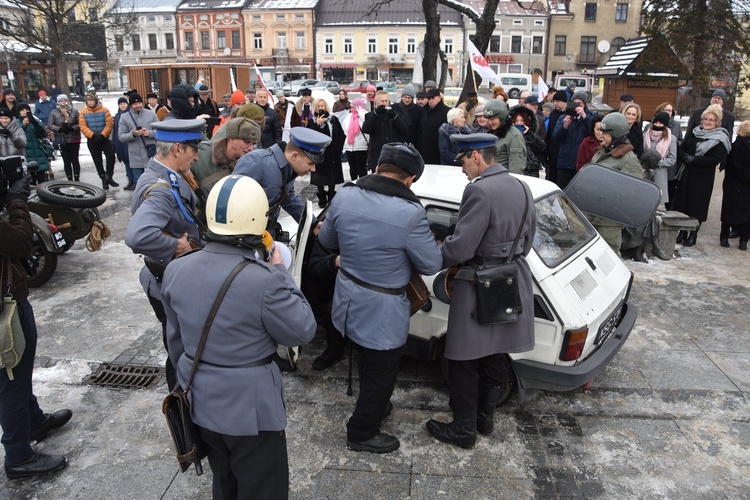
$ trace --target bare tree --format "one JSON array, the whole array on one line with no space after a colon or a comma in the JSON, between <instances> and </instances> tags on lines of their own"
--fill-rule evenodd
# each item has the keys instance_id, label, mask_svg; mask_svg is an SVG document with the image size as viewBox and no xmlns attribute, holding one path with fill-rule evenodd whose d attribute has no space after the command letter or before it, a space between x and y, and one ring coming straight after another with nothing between
<instances>
[{"instance_id":1,"label":"bare tree","mask_svg":"<svg viewBox=\"0 0 750 500\"><path fill-rule=\"evenodd\" d=\"M61 89L67 90L69 86L68 77L68 60L76 53L84 53L93 54L95 59L106 60L106 39L104 35L105 30L112 29L126 30L135 26L136 20L132 7L123 9L114 15L104 18L104 14L109 5L108 0L5 0L6 3L19 8L15 13L9 15L0 29L0 35L13 39L54 58Z\"/></svg>"}]
</instances>

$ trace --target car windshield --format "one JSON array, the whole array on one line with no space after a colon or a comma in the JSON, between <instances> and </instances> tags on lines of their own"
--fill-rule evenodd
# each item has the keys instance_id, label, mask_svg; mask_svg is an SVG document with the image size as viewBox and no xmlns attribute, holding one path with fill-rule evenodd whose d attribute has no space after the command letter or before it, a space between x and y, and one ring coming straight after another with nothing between
<instances>
[{"instance_id":1,"label":"car windshield","mask_svg":"<svg viewBox=\"0 0 750 500\"><path fill-rule=\"evenodd\" d=\"M563 194L558 192L539 200L535 204L536 209L537 225L534 241L534 249L547 267L555 268L595 237L596 233L594 229L582 213Z\"/></svg>"}]
</instances>

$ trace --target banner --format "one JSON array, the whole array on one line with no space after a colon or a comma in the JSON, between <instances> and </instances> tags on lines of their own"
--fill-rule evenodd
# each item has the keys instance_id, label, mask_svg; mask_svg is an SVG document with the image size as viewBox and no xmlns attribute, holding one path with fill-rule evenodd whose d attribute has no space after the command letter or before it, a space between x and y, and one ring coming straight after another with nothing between
<instances>
[{"instance_id":1,"label":"banner","mask_svg":"<svg viewBox=\"0 0 750 500\"><path fill-rule=\"evenodd\" d=\"M274 107L276 99L273 93L270 92L266 86L266 85L262 77L261 73L256 64L255 66L255 70L257 75L258 80L262 86L263 89L268 93L270 106Z\"/></svg>"},{"instance_id":2,"label":"banner","mask_svg":"<svg viewBox=\"0 0 750 500\"><path fill-rule=\"evenodd\" d=\"M491 81L500 84L501 82L497 75L490 67L486 60L476 47L471 40L468 40L469 57L472 69L475 72L485 81Z\"/></svg>"},{"instance_id":3,"label":"banner","mask_svg":"<svg viewBox=\"0 0 750 500\"><path fill-rule=\"evenodd\" d=\"M544 80L543 75L538 75L538 101L543 104L545 96L549 93L549 89Z\"/></svg>"}]
</instances>

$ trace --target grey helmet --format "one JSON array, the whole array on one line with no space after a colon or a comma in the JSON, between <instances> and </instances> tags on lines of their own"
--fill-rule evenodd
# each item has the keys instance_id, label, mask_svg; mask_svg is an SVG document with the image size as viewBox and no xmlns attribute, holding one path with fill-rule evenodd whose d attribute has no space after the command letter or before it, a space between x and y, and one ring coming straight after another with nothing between
<instances>
[{"instance_id":1,"label":"grey helmet","mask_svg":"<svg viewBox=\"0 0 750 500\"><path fill-rule=\"evenodd\" d=\"M601 131L609 133L614 138L620 138L625 136L629 133L630 127L625 116L618 112L613 112L604 117L601 123Z\"/></svg>"},{"instance_id":2,"label":"grey helmet","mask_svg":"<svg viewBox=\"0 0 750 500\"><path fill-rule=\"evenodd\" d=\"M501 121L506 121L509 112L507 104L503 101L499 99L491 99L485 103L484 110L484 117L486 118L499 117Z\"/></svg>"}]
</instances>

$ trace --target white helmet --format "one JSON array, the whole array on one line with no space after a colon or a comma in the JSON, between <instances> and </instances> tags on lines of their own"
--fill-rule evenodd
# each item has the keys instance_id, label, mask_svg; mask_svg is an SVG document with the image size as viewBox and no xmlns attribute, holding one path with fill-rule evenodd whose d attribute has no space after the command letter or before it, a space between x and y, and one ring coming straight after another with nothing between
<instances>
[{"instance_id":1,"label":"white helmet","mask_svg":"<svg viewBox=\"0 0 750 500\"><path fill-rule=\"evenodd\" d=\"M269 209L267 197L264 191L257 181L249 177L241 175L231 175L220 180L214 185L209 194L206 205L206 213L208 228L213 234L228 236L255 235L261 235L265 232L267 225L267 213Z\"/></svg>"}]
</instances>

